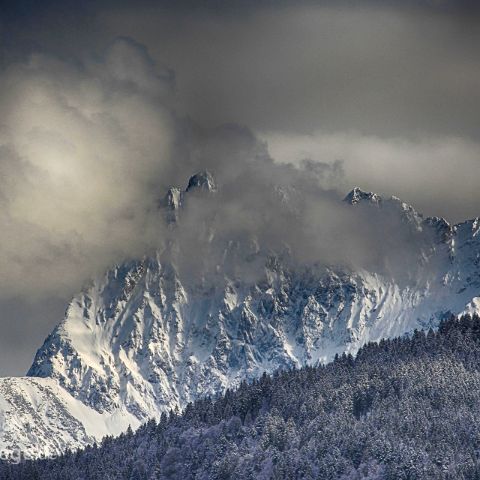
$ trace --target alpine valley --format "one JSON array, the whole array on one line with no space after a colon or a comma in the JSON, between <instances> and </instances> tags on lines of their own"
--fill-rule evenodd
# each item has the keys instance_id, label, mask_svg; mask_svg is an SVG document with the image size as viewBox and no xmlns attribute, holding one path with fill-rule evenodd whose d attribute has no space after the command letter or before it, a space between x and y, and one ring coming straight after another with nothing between
<instances>
[{"instance_id":1,"label":"alpine valley","mask_svg":"<svg viewBox=\"0 0 480 480\"><path fill-rule=\"evenodd\" d=\"M165 215L173 239L167 247L143 258L114 266L101 277L96 278L71 300L64 318L47 338L36 355L25 378L0 378L0 448L3 456L23 454L31 457L50 456L91 444L107 435L117 435L130 426L134 429L151 418L159 418L162 412L183 408L201 396L215 396L239 385L242 380L251 380L276 370L328 362L341 352L354 353L367 342L404 335L419 329L433 328L450 315L480 312L480 219L453 225L441 218L423 216L396 197L387 198L355 188L344 199L350 209L367 208L372 218L381 214L397 218L406 232L412 232L419 241L415 246L416 269L412 278L403 279L369 270L317 264L294 268L287 254L274 254L252 239L249 248L240 250L236 242L226 243L226 256L237 254L261 260L261 274L255 277L238 278L220 265L215 274L215 282L201 281L178 268L175 260L182 253L175 241L175 232L185 204L203 196L213 196L221 188L210 173L205 171L192 176L185 189L171 188L160 204L159 215Z\"/></svg>"}]
</instances>

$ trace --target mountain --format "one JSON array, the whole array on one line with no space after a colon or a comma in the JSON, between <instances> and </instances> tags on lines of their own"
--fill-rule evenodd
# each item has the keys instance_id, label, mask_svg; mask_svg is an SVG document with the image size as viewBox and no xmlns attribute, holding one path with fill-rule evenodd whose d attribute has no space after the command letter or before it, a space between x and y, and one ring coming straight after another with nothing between
<instances>
[{"instance_id":1,"label":"mountain","mask_svg":"<svg viewBox=\"0 0 480 480\"><path fill-rule=\"evenodd\" d=\"M327 365L277 372L271 376L264 375L250 384L242 383L239 388L215 399L200 399L188 406L182 414L163 415L159 423L149 421L134 434L128 432L115 439L106 438L99 447L87 447L85 451L68 454L60 458L12 465L0 462L0 478L7 480L85 479L192 480L197 479L278 480L343 480L454 479L475 480L479 478L478 441L480 430L480 317L467 315L441 322L437 331L416 331L413 335L367 344L360 349L357 356L342 355Z\"/></svg>"},{"instance_id":2,"label":"mountain","mask_svg":"<svg viewBox=\"0 0 480 480\"><path fill-rule=\"evenodd\" d=\"M480 223L478 219L453 225L440 218L423 216L396 197L387 198L355 188L344 200L353 208L367 208L369 215L398 219L404 231L414 235L415 276L402 282L393 276L362 269L353 270L346 267L317 265L294 267L286 254L277 255L255 244L240 254L262 259L261 274L252 280L239 278L220 268L213 281L203 281L182 271L175 262L175 230L185 204L203 196L215 195L219 188L210 172L200 172L191 178L185 191L173 186L159 204L170 226L173 240L167 249L145 258L115 266L103 276L95 279L70 302L63 320L48 337L37 353L26 378L0 380L0 408L6 421L0 432L0 448L7 452L23 451L32 456L57 454L65 448L85 445L107 434L117 434L130 424L134 427L171 409L183 409L189 402L206 395L216 395L238 386L242 380L252 380L275 370L327 362L342 352L354 353L365 343L435 326L448 315L480 312ZM48 424L50 441L44 442L27 433L32 426L39 432ZM238 254L238 243L229 242L225 256Z\"/></svg>"}]
</instances>

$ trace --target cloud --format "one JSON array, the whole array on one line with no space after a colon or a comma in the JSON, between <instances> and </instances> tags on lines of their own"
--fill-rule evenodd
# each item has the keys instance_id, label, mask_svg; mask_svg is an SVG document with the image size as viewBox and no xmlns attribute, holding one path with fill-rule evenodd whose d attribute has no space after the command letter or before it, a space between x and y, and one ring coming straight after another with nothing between
<instances>
[{"instance_id":1,"label":"cloud","mask_svg":"<svg viewBox=\"0 0 480 480\"><path fill-rule=\"evenodd\" d=\"M342 200L344 194L338 186L345 183L343 168L340 162L323 162L309 160L297 163L282 163L271 158L267 144L261 141L245 128L231 125L190 134L186 137L192 148L189 166L175 163L182 173L189 169L207 168L215 175L218 187L214 193L185 191L175 228L169 229L168 234L176 246L172 254L183 281L223 288L227 278L246 283L262 280L265 274L265 264L269 256L280 256L294 269L316 266L320 268L330 265L356 269L366 269L395 277L400 283L413 279L418 266L419 249L430 239L428 232L419 233L415 228L409 229L399 213L388 208L378 209L366 206L353 207ZM177 186L185 188L185 181Z\"/></svg>"},{"instance_id":2,"label":"cloud","mask_svg":"<svg viewBox=\"0 0 480 480\"><path fill-rule=\"evenodd\" d=\"M86 56L74 62L42 54L31 55L27 62L12 63L0 77L2 121L0 143L2 177L0 181L1 220L3 228L0 256L0 290L3 296L26 294L33 296L75 291L91 276L126 258L137 257L161 247L169 235L157 206L169 184L184 185L191 174L209 168L221 186L215 198L199 198L187 206L181 226L174 232L183 247L183 263L208 271L216 269L227 243L235 240L248 250L254 241L276 254L288 249L293 260L300 262L340 263L357 268L385 269L385 259L395 251L413 249L415 239L400 236L401 226L387 224L396 245L380 241L388 219L372 220L369 214L346 208L340 199L355 184L414 200L428 210L457 212L475 193L478 144L462 138L434 138L416 142L399 137L386 139L369 135L319 132L313 135L270 133L260 139L249 128L233 123L212 129L175 113L175 77L170 69L156 66L145 47L128 38L119 36L100 57ZM199 226L212 224L216 233L215 243L196 235ZM229 267L247 272L239 254Z\"/></svg>"},{"instance_id":3,"label":"cloud","mask_svg":"<svg viewBox=\"0 0 480 480\"><path fill-rule=\"evenodd\" d=\"M119 258L146 250L160 227L151 211L160 194L163 168L170 163L174 148L176 124L168 104L172 80L170 72L156 72L143 47L127 39L117 39L110 47L101 61L87 60L80 65L59 60L47 55L34 55L25 63L11 65L0 77L0 109L2 113L0 132L0 191L2 235L0 246L0 290L3 296L21 290L36 294L80 287L82 280Z\"/></svg>"},{"instance_id":4,"label":"cloud","mask_svg":"<svg viewBox=\"0 0 480 480\"><path fill-rule=\"evenodd\" d=\"M328 132L355 130L363 134L390 137L456 136L475 137L478 141L480 71L477 52L480 41L479 15L457 2L449 2L451 8L437 8L427 2L420 9L419 2L378 2L362 1L338 5L333 2L285 2L273 5L267 2L235 9L166 9L147 2L134 11L127 7L107 8L99 20L105 31L114 35L124 31L150 46L154 57L168 62L177 73L179 100L182 109L200 123L212 126L226 122L235 122L247 125L255 131L279 131L305 134L320 130Z\"/></svg>"},{"instance_id":5,"label":"cloud","mask_svg":"<svg viewBox=\"0 0 480 480\"><path fill-rule=\"evenodd\" d=\"M413 140L399 137L385 138L352 132L348 133L337 132L332 134L318 131L310 135L275 133L263 135L272 157L281 162L300 164L305 158L312 162L325 162L332 165L335 160L342 167L344 176L329 179L331 187L344 191L354 185L386 195L395 195L411 203L421 212L427 215L445 216L450 222L459 222L479 215L480 195L478 189L478 180L480 176L480 143L461 137L427 137L423 139Z\"/></svg>"},{"instance_id":6,"label":"cloud","mask_svg":"<svg viewBox=\"0 0 480 480\"><path fill-rule=\"evenodd\" d=\"M248 244L255 241L277 253L290 244L293 251L301 251L307 239L303 229L314 220L300 212L307 201L316 201L316 212L340 200L328 190L328 175L339 175L338 168L325 165L308 165L309 170L275 163L269 156L267 146L246 127L230 124L211 129L178 117L174 110L174 77L169 69L157 69L143 46L123 36L115 40L100 58L88 56L75 63L44 54L34 54L25 62L12 63L0 77L0 110L4 113L0 132L1 176L0 182L1 222L0 263L0 295L4 298L15 296L39 297L58 294L67 296L79 288L89 278L126 258L139 257L155 249L162 249L169 234L158 202L170 184L185 185L190 175L202 169L211 169L221 187L216 198L198 198L187 205L181 224L174 234L182 245L182 264L189 269L196 265L208 272L214 270L227 244L232 241ZM208 236L199 237L196 230L210 223L216 232L216 241L212 245ZM296 211L280 201L281 195L295 193ZM245 268L240 254L230 268ZM327 256L316 248L314 255Z\"/></svg>"}]
</instances>

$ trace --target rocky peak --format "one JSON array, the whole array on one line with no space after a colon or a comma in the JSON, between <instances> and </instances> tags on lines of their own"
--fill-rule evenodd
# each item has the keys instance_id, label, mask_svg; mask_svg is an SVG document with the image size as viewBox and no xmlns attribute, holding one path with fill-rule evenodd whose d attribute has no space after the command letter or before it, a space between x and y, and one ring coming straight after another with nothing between
<instances>
[{"instance_id":1,"label":"rocky peak","mask_svg":"<svg viewBox=\"0 0 480 480\"><path fill-rule=\"evenodd\" d=\"M181 190L177 187L170 187L167 192L164 198L164 203L163 201L164 206L172 210L176 210L181 206L182 200L182 195L183 197Z\"/></svg>"},{"instance_id":2,"label":"rocky peak","mask_svg":"<svg viewBox=\"0 0 480 480\"><path fill-rule=\"evenodd\" d=\"M183 201L183 192L177 187L170 187L165 195L160 202L160 207L165 210L167 223L173 223L177 221L178 212L182 205Z\"/></svg>"},{"instance_id":3,"label":"rocky peak","mask_svg":"<svg viewBox=\"0 0 480 480\"><path fill-rule=\"evenodd\" d=\"M371 203L378 204L383 200L379 195L372 192L366 192L362 190L358 187L354 187L347 195L344 199L344 201L352 205L356 205L362 201L367 201Z\"/></svg>"},{"instance_id":4,"label":"rocky peak","mask_svg":"<svg viewBox=\"0 0 480 480\"><path fill-rule=\"evenodd\" d=\"M188 182L187 188L183 190L175 186L170 187L165 195L159 203L161 208L163 208L166 212L166 218L168 223L175 223L178 219L179 212L185 201L185 194L197 191L206 192L214 192L218 189L216 183L211 173L206 170L197 173L191 176Z\"/></svg>"},{"instance_id":5,"label":"rocky peak","mask_svg":"<svg viewBox=\"0 0 480 480\"><path fill-rule=\"evenodd\" d=\"M451 239L455 231L455 227L449 224L443 217L438 217L434 216L432 217L428 217L424 220L424 224L428 226L433 229L441 240L446 242Z\"/></svg>"},{"instance_id":6,"label":"rocky peak","mask_svg":"<svg viewBox=\"0 0 480 480\"><path fill-rule=\"evenodd\" d=\"M197 173L190 177L186 191L189 192L197 190L210 192L214 192L218 189L214 178L211 173L206 170Z\"/></svg>"}]
</instances>

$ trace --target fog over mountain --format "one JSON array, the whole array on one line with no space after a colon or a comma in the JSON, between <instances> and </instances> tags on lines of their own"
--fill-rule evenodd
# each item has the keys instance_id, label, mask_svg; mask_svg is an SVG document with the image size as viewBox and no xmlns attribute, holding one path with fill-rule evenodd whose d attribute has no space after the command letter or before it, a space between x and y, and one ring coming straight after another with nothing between
<instances>
[{"instance_id":1,"label":"fog over mountain","mask_svg":"<svg viewBox=\"0 0 480 480\"><path fill-rule=\"evenodd\" d=\"M361 209L349 209L341 200L355 185L387 195L397 195L427 215L444 216L453 223L478 215L480 166L479 97L480 70L477 55L480 39L478 8L467 2L436 2L397 4L312 2L236 2L175 5L171 2L141 2L133 8L128 2L71 3L44 2L40 5L6 3L1 17L0 138L0 375L24 373L45 334L61 319L66 302L89 278L126 259L137 258L167 245L173 232L158 208L170 185L183 185L192 174L208 169L220 187L217 194L191 201L175 234L183 249L182 266L194 276L215 270L219 258L199 242L198 231L213 218L217 236L245 243L254 237L277 253L287 248L297 264L317 262L367 268L404 279L412 267L408 257L418 238L398 226L388 215L373 217ZM256 275L255 265L233 264L244 275Z\"/></svg>"}]
</instances>

